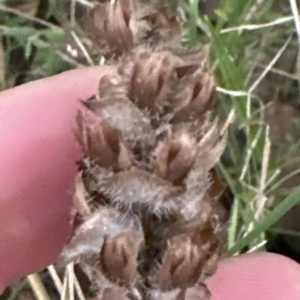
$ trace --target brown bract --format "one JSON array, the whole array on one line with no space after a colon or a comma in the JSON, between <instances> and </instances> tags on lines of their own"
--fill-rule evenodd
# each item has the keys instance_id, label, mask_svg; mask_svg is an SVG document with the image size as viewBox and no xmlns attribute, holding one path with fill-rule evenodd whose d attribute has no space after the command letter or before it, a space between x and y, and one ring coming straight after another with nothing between
<instances>
[{"instance_id":1,"label":"brown bract","mask_svg":"<svg viewBox=\"0 0 300 300\"><path fill-rule=\"evenodd\" d=\"M181 25L175 17L169 17L161 11L155 9L151 7L144 7L134 0L124 0L120 1L110 1L97 5L91 10L90 17L90 24L93 31L95 41L99 47L99 51L106 59L115 59L141 44L147 44L148 46L172 44L180 39L180 35Z\"/></svg>"},{"instance_id":2,"label":"brown bract","mask_svg":"<svg viewBox=\"0 0 300 300\"><path fill-rule=\"evenodd\" d=\"M138 276L137 267L137 258L139 246L138 240L132 237L131 237L130 233L121 233L117 235L112 237L109 236L105 237L100 254L99 265L104 275L112 280L121 285L134 285L135 281Z\"/></svg>"},{"instance_id":3,"label":"brown bract","mask_svg":"<svg viewBox=\"0 0 300 300\"><path fill-rule=\"evenodd\" d=\"M95 96L85 101L78 115L78 136L84 155L79 165L80 179L76 184L81 196L75 198L87 203L79 205L83 221L60 259L65 263L75 259L90 274L101 299L106 299L104 291L108 288L120 293L120 298L151 300L185 299L185 292L196 285L203 287L203 299L209 298L203 281L214 272L224 247L225 227L218 214L218 201L225 188L215 169L226 144L225 130L215 116L215 81L207 69L202 50L185 51L176 41L180 40L179 30L181 26L176 20L153 8L142 7L134 1L119 0L96 6L91 13L95 37L104 56L116 64L117 73L102 78Z\"/></svg>"}]
</instances>

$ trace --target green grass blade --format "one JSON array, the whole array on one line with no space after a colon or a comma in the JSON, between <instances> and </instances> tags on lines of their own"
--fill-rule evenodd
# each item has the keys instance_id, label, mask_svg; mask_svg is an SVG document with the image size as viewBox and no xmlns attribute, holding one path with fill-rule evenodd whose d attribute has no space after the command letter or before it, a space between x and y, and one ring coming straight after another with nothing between
<instances>
[{"instance_id":1,"label":"green grass blade","mask_svg":"<svg viewBox=\"0 0 300 300\"><path fill-rule=\"evenodd\" d=\"M229 249L234 246L236 238L237 226L238 226L239 210L240 198L239 200L236 196L234 199L234 201L231 216L230 220L230 224L228 230L228 240L227 238L228 243L228 247Z\"/></svg>"},{"instance_id":2,"label":"green grass blade","mask_svg":"<svg viewBox=\"0 0 300 300\"><path fill-rule=\"evenodd\" d=\"M196 44L198 40L198 36L197 31L198 30L197 26L198 14L198 10L199 0L190 0L189 3L189 18L188 23L189 35L189 41L190 45L192 45Z\"/></svg>"},{"instance_id":3,"label":"green grass blade","mask_svg":"<svg viewBox=\"0 0 300 300\"><path fill-rule=\"evenodd\" d=\"M260 222L256 225L255 229L248 234L240 240L232 247L228 251L226 255L231 256L241 251L241 250L252 242L273 225L291 209L295 205L300 201L300 186L299 186L293 190L290 195L286 198L272 211Z\"/></svg>"}]
</instances>

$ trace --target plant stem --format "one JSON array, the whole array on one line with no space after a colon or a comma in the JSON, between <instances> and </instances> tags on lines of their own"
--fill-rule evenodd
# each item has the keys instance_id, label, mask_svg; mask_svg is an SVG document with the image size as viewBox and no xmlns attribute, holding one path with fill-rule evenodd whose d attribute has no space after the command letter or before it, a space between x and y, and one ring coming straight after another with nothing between
<instances>
[{"instance_id":1,"label":"plant stem","mask_svg":"<svg viewBox=\"0 0 300 300\"><path fill-rule=\"evenodd\" d=\"M51 300L47 292L45 287L42 282L38 274L36 273L35 273L28 276L27 275L27 279L34 293L38 300Z\"/></svg>"}]
</instances>

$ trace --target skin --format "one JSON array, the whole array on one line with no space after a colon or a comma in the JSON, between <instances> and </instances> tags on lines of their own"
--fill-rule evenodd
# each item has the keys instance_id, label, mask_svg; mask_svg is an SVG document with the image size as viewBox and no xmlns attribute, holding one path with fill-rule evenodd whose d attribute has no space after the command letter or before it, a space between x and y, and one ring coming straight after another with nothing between
<instances>
[{"instance_id":1,"label":"skin","mask_svg":"<svg viewBox=\"0 0 300 300\"><path fill-rule=\"evenodd\" d=\"M76 173L75 161L80 158L80 152L74 137L76 111L80 105L79 100L86 99L96 91L99 77L114 71L108 67L92 67L66 72L59 75L29 83L0 93L0 240L0 295L5 287L20 277L39 270L55 261L70 235L72 226L72 204L73 180ZM212 300L265 300L300 299L300 268L297 263L283 256L265 253L257 253L227 259L220 263L217 273L206 281L212 293ZM188 294L189 300L199 299L199 292L195 289Z\"/></svg>"}]
</instances>

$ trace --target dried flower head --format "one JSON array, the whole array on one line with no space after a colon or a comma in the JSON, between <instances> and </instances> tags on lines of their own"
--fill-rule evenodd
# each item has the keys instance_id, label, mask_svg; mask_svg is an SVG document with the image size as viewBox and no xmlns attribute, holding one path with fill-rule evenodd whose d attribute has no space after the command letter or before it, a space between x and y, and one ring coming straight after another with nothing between
<instances>
[{"instance_id":1,"label":"dried flower head","mask_svg":"<svg viewBox=\"0 0 300 300\"><path fill-rule=\"evenodd\" d=\"M202 49L187 52L179 45L181 24L154 8L143 7L135 1L117 0L97 5L91 13L95 36L102 54L116 64L116 74L103 77L99 83L99 89L95 96L84 102L77 118L78 126L78 138L84 154L79 166L79 173L76 183L77 191L75 197L82 223L61 256L61 262L66 263L74 260L86 270L95 284L99 300L107 298L153 300L183 300L193 286L202 291L202 299L207 299L209 295L203 281L214 272L224 247L224 226L218 214L218 200L226 187L214 169L226 145L226 128L222 128L222 123L214 117L215 93L215 83L204 62Z\"/></svg>"}]
</instances>

